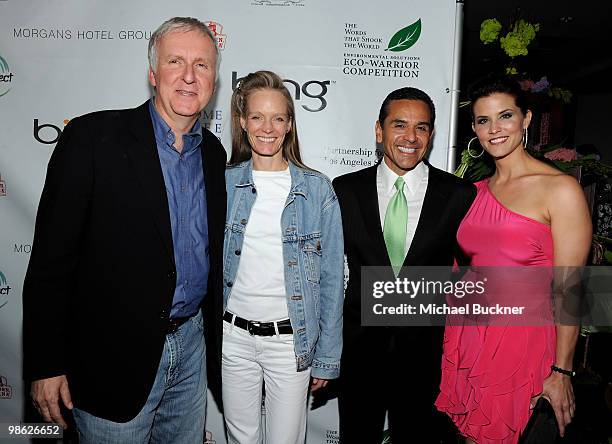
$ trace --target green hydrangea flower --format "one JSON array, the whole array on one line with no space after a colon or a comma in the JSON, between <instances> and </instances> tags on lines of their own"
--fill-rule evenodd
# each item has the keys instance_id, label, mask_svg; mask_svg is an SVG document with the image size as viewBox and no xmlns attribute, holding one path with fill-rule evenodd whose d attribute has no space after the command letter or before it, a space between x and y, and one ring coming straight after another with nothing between
<instances>
[{"instance_id":1,"label":"green hydrangea flower","mask_svg":"<svg viewBox=\"0 0 612 444\"><path fill-rule=\"evenodd\" d=\"M521 19L516 22L514 26L514 30L518 35L523 42L524 42L525 46L529 45L534 38L536 34L539 30L539 24L532 24Z\"/></svg>"},{"instance_id":2,"label":"green hydrangea flower","mask_svg":"<svg viewBox=\"0 0 612 444\"><path fill-rule=\"evenodd\" d=\"M496 19L486 19L481 23L480 32L480 39L484 44L488 44L493 42L498 39L499 33L502 28L501 23Z\"/></svg>"},{"instance_id":3,"label":"green hydrangea flower","mask_svg":"<svg viewBox=\"0 0 612 444\"><path fill-rule=\"evenodd\" d=\"M500 42L502 49L505 51L507 55L513 58L520 55L527 55L528 53L526 46L519 36L514 31L510 31L505 37L501 37Z\"/></svg>"},{"instance_id":4,"label":"green hydrangea flower","mask_svg":"<svg viewBox=\"0 0 612 444\"><path fill-rule=\"evenodd\" d=\"M513 57L521 55L527 55L528 53L527 47L533 40L539 30L539 24L532 24L521 19L516 22L510 32L504 37L500 37L500 43L502 48L508 56Z\"/></svg>"}]
</instances>

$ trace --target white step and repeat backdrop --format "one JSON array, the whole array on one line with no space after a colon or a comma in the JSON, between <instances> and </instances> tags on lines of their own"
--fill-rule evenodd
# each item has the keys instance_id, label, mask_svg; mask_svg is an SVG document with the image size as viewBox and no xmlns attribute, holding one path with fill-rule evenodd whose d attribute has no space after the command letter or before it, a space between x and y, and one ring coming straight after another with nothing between
<instances>
[{"instance_id":1,"label":"white step and repeat backdrop","mask_svg":"<svg viewBox=\"0 0 612 444\"><path fill-rule=\"evenodd\" d=\"M172 2L157 0L89 0L0 0L0 423L21 421L24 400L21 376L21 290L31 247L35 215L48 161L61 131L70 118L95 110L137 106L152 94L147 82L147 42L154 28L171 16L193 16L205 21L217 36L221 55L217 94L204 113L203 122L230 148L229 98L238 80L253 70L270 69L282 75L295 100L299 132L306 164L333 177L372 165L376 160L374 125L382 99L392 90L404 86L416 86L431 94L437 109L436 134L430 160L437 167L446 168L451 110L456 1L389 0L382 3L363 0L179 0ZM308 443L337 443L337 407L334 400L309 412ZM208 427L217 443L223 443L222 420L211 401Z\"/></svg>"}]
</instances>

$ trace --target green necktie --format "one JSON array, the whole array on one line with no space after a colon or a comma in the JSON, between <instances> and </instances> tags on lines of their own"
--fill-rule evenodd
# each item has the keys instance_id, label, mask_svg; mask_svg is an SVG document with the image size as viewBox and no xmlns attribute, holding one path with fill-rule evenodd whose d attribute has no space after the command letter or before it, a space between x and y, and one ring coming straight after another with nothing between
<instances>
[{"instance_id":1,"label":"green necktie","mask_svg":"<svg viewBox=\"0 0 612 444\"><path fill-rule=\"evenodd\" d=\"M406 198L403 191L404 181L400 175L397 179L394 185L397 191L393 196L390 201L385 215L383 232L386 245L389 256L395 275L397 276L404 261L405 255L405 244L407 229L408 210Z\"/></svg>"}]
</instances>

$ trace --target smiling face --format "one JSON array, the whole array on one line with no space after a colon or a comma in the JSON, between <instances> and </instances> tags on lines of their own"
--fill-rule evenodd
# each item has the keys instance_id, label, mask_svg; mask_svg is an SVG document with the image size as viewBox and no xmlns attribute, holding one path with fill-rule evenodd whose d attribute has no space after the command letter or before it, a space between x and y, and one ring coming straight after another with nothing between
<instances>
[{"instance_id":1,"label":"smiling face","mask_svg":"<svg viewBox=\"0 0 612 444\"><path fill-rule=\"evenodd\" d=\"M384 146L384 161L390 169L400 176L411 170L420 162L427 152L432 134L430 110L427 104L420 100L403 99L391 101L388 108L388 113L383 123L376 121L376 141Z\"/></svg>"},{"instance_id":2,"label":"smiling face","mask_svg":"<svg viewBox=\"0 0 612 444\"><path fill-rule=\"evenodd\" d=\"M210 37L197 30L185 31L176 30L168 33L161 38L157 47L157 65L155 73L149 68L149 81L156 89L155 103L157 111L171 127L190 127L195 121L199 113L208 103L214 91L216 71L216 52L214 44Z\"/></svg>"},{"instance_id":3,"label":"smiling face","mask_svg":"<svg viewBox=\"0 0 612 444\"><path fill-rule=\"evenodd\" d=\"M291 118L288 114L286 99L281 92L271 89L261 89L249 94L246 105L246 116L240 118L241 126L247 134L252 150L252 157L255 166L259 166L263 163L275 169L281 169L285 166L282 149L284 139L291 127Z\"/></svg>"},{"instance_id":4,"label":"smiling face","mask_svg":"<svg viewBox=\"0 0 612 444\"><path fill-rule=\"evenodd\" d=\"M474 120L472 126L481 145L494 158L502 158L513 152L518 148L524 149L523 136L524 131L529 125L531 118L531 110L524 114L517 105L513 96L505 93L495 93L479 98L473 105Z\"/></svg>"}]
</instances>

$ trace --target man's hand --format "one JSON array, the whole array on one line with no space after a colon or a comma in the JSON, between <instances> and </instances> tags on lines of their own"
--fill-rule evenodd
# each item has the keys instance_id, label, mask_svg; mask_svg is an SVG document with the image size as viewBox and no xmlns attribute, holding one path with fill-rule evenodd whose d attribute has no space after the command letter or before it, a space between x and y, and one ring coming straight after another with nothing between
<instances>
[{"instance_id":1,"label":"man's hand","mask_svg":"<svg viewBox=\"0 0 612 444\"><path fill-rule=\"evenodd\" d=\"M312 378L311 387L310 386L311 392L314 392L319 389L326 386L328 384L328 380L316 378Z\"/></svg>"},{"instance_id":2,"label":"man's hand","mask_svg":"<svg viewBox=\"0 0 612 444\"><path fill-rule=\"evenodd\" d=\"M571 421L575 412L575 400L571 383L570 377L553 371L550 376L544 380L543 387L542 396L549 401L554 411L559 428L560 436L564 437L565 428ZM539 397L533 397L531 403L533 408Z\"/></svg>"},{"instance_id":3,"label":"man's hand","mask_svg":"<svg viewBox=\"0 0 612 444\"><path fill-rule=\"evenodd\" d=\"M65 429L68 427L61 414L59 403L60 398L65 406L69 409L73 408L71 397L68 386L68 382L65 374L60 376L33 381L31 385L31 395L34 405L45 421L57 423Z\"/></svg>"}]
</instances>

